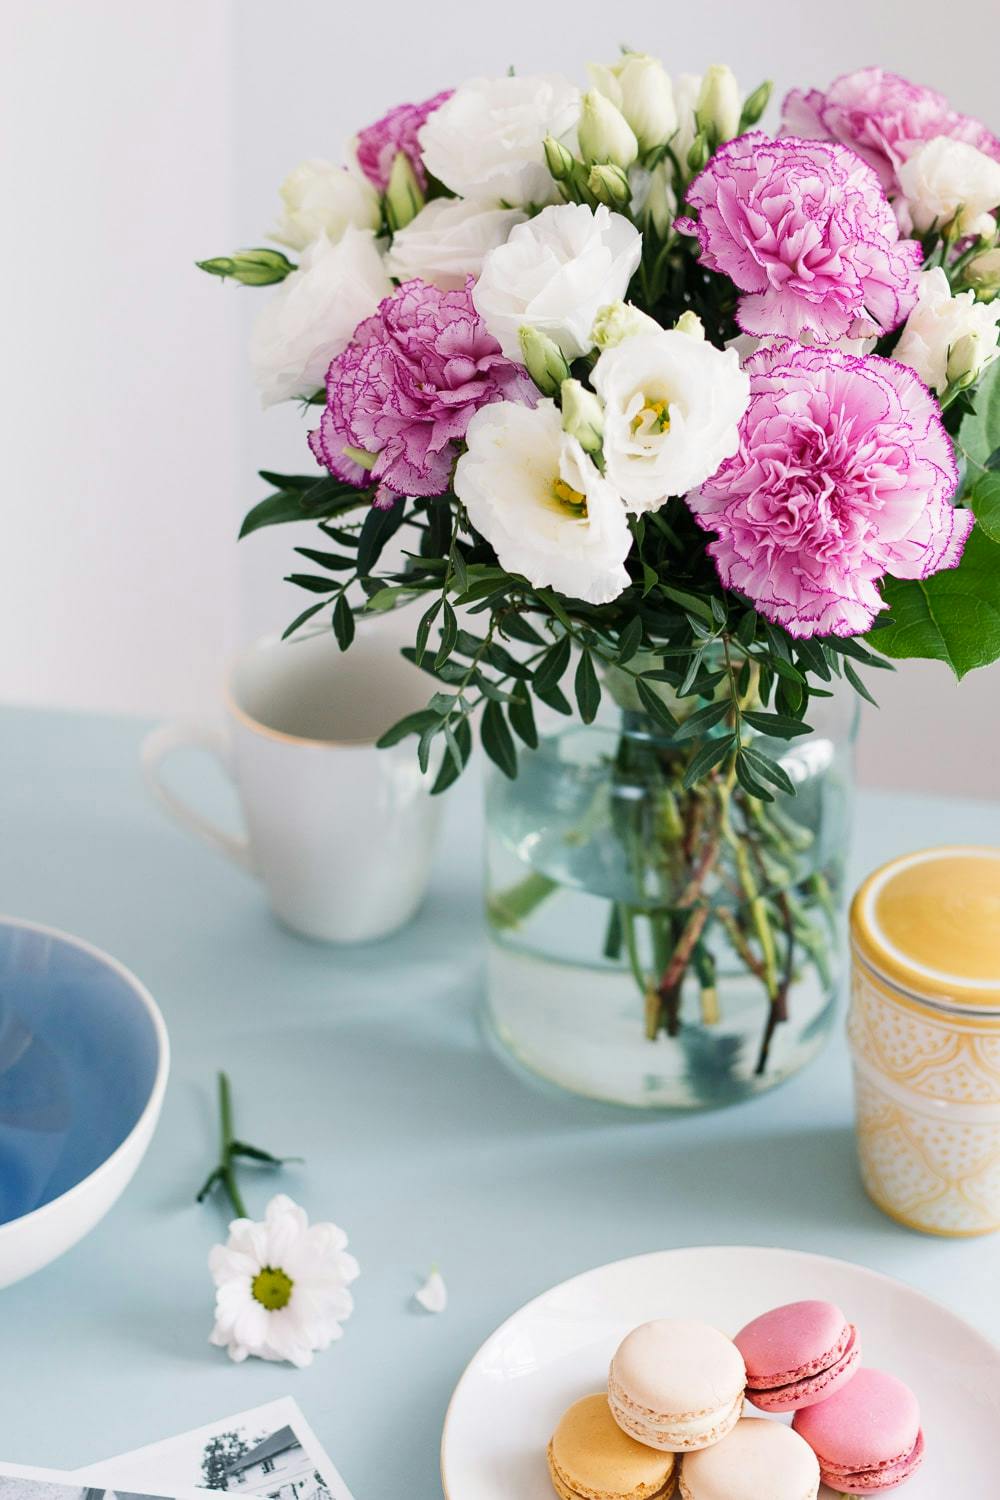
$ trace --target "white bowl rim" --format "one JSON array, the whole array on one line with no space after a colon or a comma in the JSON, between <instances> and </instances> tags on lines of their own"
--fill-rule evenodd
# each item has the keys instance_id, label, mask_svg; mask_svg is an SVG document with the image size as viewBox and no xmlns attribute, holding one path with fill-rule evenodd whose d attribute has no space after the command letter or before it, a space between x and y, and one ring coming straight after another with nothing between
<instances>
[{"instance_id":1,"label":"white bowl rim","mask_svg":"<svg viewBox=\"0 0 1000 1500\"><path fill-rule=\"evenodd\" d=\"M170 1063L170 1043L164 1018L150 991L126 965L96 945L50 925L0 913L0 928L14 928L37 933L59 940L97 960L124 980L138 998L152 1023L157 1045L157 1068L148 1099L133 1127L115 1150L85 1177L57 1197L29 1212L0 1225L0 1242L39 1225L48 1217L55 1217L66 1205L83 1196L105 1177L113 1174L119 1161L128 1151L136 1137L157 1118L165 1093Z\"/></svg>"},{"instance_id":2,"label":"white bowl rim","mask_svg":"<svg viewBox=\"0 0 1000 1500\"><path fill-rule=\"evenodd\" d=\"M578 1273L548 1288L519 1307L490 1333L473 1354L464 1368L449 1399L442 1430L439 1453L440 1476L445 1500L452 1500L446 1468L446 1450L449 1426L456 1406L466 1384L471 1381L474 1367L485 1350L505 1332L511 1323L558 1291L562 1291L598 1273L620 1266L658 1259L665 1255L723 1250L737 1254L782 1254L822 1263L848 1267L868 1278L900 1288L918 1297L960 1324L995 1356L1000 1353L1000 1347L966 1319L955 1313L944 1303L899 1278L853 1261L816 1252L762 1245L733 1245L685 1246L666 1247L615 1260Z\"/></svg>"}]
</instances>

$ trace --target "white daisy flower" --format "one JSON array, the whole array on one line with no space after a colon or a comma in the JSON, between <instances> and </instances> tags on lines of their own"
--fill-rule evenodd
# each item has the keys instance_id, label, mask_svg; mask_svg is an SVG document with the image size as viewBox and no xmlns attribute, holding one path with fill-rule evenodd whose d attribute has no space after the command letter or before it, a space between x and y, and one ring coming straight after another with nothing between
<instances>
[{"instance_id":1,"label":"white daisy flower","mask_svg":"<svg viewBox=\"0 0 1000 1500\"><path fill-rule=\"evenodd\" d=\"M251 1355L271 1361L287 1361L302 1368L312 1362L314 1351L325 1349L342 1334L341 1323L349 1317L355 1304L347 1286L360 1274L356 1259L346 1252L347 1236L335 1223L309 1224L308 1215L286 1195L276 1195L268 1204L263 1223L239 1218L230 1223L228 1242L211 1250L208 1263L216 1285L215 1323L209 1342L225 1349L237 1363Z\"/></svg>"}]
</instances>

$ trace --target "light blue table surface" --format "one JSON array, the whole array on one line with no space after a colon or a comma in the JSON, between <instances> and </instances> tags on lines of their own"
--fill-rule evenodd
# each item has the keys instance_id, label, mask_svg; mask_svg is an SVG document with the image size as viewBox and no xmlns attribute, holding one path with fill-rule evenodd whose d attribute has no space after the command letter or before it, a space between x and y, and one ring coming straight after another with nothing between
<instances>
[{"instance_id":1,"label":"light blue table surface","mask_svg":"<svg viewBox=\"0 0 1000 1500\"><path fill-rule=\"evenodd\" d=\"M55 925L104 946L136 971L158 999L172 1037L174 1066L159 1131L135 1182L101 1226L63 1260L0 1295L0 1460L74 1467L291 1392L360 1500L439 1497L438 1442L447 1400L467 1360L496 1324L546 1286L609 1260L664 1247L724 1243L794 1247L848 1258L913 1283L1000 1339L1000 1241L935 1241L898 1228L867 1202L856 1175L848 1067L842 1033L821 1059L781 1090L727 1111L687 1117L642 1117L532 1087L490 1054L479 1028L482 950L479 910L481 819L473 780L450 796L433 886L425 910L408 930L377 947L335 950L299 940L275 926L254 883L168 823L146 799L138 770L139 722L5 709L0 716L0 910ZM214 1072L222 1065L233 1075L240 1133L278 1152L304 1153L307 1165L283 1173L282 1186L318 1216L341 1222L362 1265L354 1314L340 1343L305 1372L253 1361L238 1367L207 1343L213 1296L204 1258L225 1227L223 1207L192 1200L215 1154ZM898 851L938 841L1000 841L1000 805L867 792L859 800L853 866L856 877ZM443 1317L414 1312L411 1293L435 1261L445 1273L452 1302ZM224 796L206 767L179 767L210 808ZM262 1209L272 1183L246 1174L250 1212Z\"/></svg>"}]
</instances>

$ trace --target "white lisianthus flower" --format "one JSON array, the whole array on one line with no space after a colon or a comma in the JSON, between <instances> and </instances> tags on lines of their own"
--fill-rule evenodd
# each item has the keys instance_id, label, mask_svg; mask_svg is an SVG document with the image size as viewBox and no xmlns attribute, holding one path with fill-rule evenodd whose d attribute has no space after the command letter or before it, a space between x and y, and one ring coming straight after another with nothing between
<instances>
[{"instance_id":1,"label":"white lisianthus flower","mask_svg":"<svg viewBox=\"0 0 1000 1500\"><path fill-rule=\"evenodd\" d=\"M268 1204L263 1223L239 1218L230 1223L228 1242L211 1250L208 1263L216 1286L215 1324L209 1342L225 1349L237 1363L250 1356L307 1367L312 1361L314 1352L324 1350L342 1334L341 1324L350 1316L354 1305L348 1286L360 1274L356 1259L346 1251L347 1237L334 1223L310 1224L305 1211L285 1195L276 1195Z\"/></svg>"},{"instance_id":2,"label":"white lisianthus flower","mask_svg":"<svg viewBox=\"0 0 1000 1500\"><path fill-rule=\"evenodd\" d=\"M551 202L557 193L547 165L543 143L547 135L559 140L573 132L579 119L580 95L574 84L560 75L481 77L465 82L426 121L417 134L426 170L460 196L520 207Z\"/></svg>"},{"instance_id":3,"label":"white lisianthus flower","mask_svg":"<svg viewBox=\"0 0 1000 1500\"><path fill-rule=\"evenodd\" d=\"M468 276L479 277L486 254L506 241L512 229L528 217L522 210L499 208L469 200L442 197L430 201L405 228L396 233L385 262L389 274L401 280L418 277L444 290L464 288Z\"/></svg>"},{"instance_id":4,"label":"white lisianthus flower","mask_svg":"<svg viewBox=\"0 0 1000 1500\"><path fill-rule=\"evenodd\" d=\"M966 142L941 136L917 147L897 171L904 199L904 229L915 228L920 234L934 227L943 228L954 221L959 236L992 235L997 227L992 213L1000 204L1000 163Z\"/></svg>"},{"instance_id":5,"label":"white lisianthus flower","mask_svg":"<svg viewBox=\"0 0 1000 1500\"><path fill-rule=\"evenodd\" d=\"M606 477L622 496L629 511L639 513L658 509L669 497L683 495L704 482L738 447L738 424L749 403L749 381L734 350L722 350L683 331L674 329L630 338L601 354L590 379L604 402L604 452Z\"/></svg>"},{"instance_id":6,"label":"white lisianthus flower","mask_svg":"<svg viewBox=\"0 0 1000 1500\"><path fill-rule=\"evenodd\" d=\"M911 368L931 388L942 396L950 384L963 380L971 384L1000 353L1000 301L989 304L977 302L973 290L952 295L947 276L941 266L920 274L917 303L909 315L892 357Z\"/></svg>"},{"instance_id":7,"label":"white lisianthus flower","mask_svg":"<svg viewBox=\"0 0 1000 1500\"><path fill-rule=\"evenodd\" d=\"M466 435L467 451L457 460L454 491L467 510L472 525L491 543L503 568L525 576L536 587L551 587L566 596L599 605L613 601L630 582L625 563L632 540L622 500L572 436L563 430L559 409L547 398L533 408L507 401L485 405L473 416Z\"/></svg>"},{"instance_id":8,"label":"white lisianthus flower","mask_svg":"<svg viewBox=\"0 0 1000 1500\"><path fill-rule=\"evenodd\" d=\"M508 358L521 362L520 329L525 325L549 335L570 361L593 348L592 326L599 308L623 298L641 257L641 235L629 220L601 205L595 211L585 205L566 204L545 208L536 218L514 228L507 242L486 255L482 273L472 294L476 307Z\"/></svg>"},{"instance_id":9,"label":"white lisianthus flower","mask_svg":"<svg viewBox=\"0 0 1000 1500\"><path fill-rule=\"evenodd\" d=\"M299 268L283 281L258 317L251 337L250 358L264 407L295 397L309 397L322 388L330 362L346 347L359 322L372 315L393 289L372 231L348 228L336 245L323 235L303 254Z\"/></svg>"},{"instance_id":10,"label":"white lisianthus flower","mask_svg":"<svg viewBox=\"0 0 1000 1500\"><path fill-rule=\"evenodd\" d=\"M381 222L381 209L378 196L371 184L360 175L321 159L311 159L302 163L291 172L278 190L284 207L282 219L271 234L280 243L298 250L304 249L324 233L333 242L339 240L347 227L377 230Z\"/></svg>"}]
</instances>

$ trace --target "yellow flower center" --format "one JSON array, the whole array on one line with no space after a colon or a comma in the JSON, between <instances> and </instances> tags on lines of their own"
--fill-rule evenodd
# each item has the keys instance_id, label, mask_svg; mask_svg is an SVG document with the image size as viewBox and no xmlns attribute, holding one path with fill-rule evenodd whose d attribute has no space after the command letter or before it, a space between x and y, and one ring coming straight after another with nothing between
<instances>
[{"instance_id":1,"label":"yellow flower center","mask_svg":"<svg viewBox=\"0 0 1000 1500\"><path fill-rule=\"evenodd\" d=\"M632 421L631 427L633 434L660 434L670 431L670 421L667 400L647 400Z\"/></svg>"},{"instance_id":2,"label":"yellow flower center","mask_svg":"<svg viewBox=\"0 0 1000 1500\"><path fill-rule=\"evenodd\" d=\"M587 515L587 502L584 494L576 490L559 476L552 482L552 493L559 506L570 511L575 515L584 519Z\"/></svg>"},{"instance_id":3,"label":"yellow flower center","mask_svg":"<svg viewBox=\"0 0 1000 1500\"><path fill-rule=\"evenodd\" d=\"M255 1299L269 1311L277 1311L287 1306L291 1298L294 1283L282 1269L265 1266L258 1273L252 1283L252 1293Z\"/></svg>"}]
</instances>

